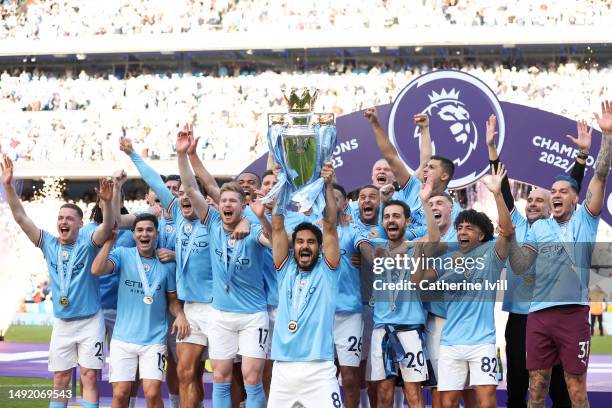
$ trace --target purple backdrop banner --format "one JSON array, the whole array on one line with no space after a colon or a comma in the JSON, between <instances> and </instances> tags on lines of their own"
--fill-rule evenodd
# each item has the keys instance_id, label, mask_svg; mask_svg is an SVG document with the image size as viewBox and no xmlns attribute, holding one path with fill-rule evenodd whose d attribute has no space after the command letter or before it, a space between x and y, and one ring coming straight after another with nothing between
<instances>
[{"instance_id":1,"label":"purple backdrop banner","mask_svg":"<svg viewBox=\"0 0 612 408\"><path fill-rule=\"evenodd\" d=\"M488 158L485 140L486 127L485 123L490 114L495 114L498 119L498 150L511 178L540 187L550 188L554 177L562 172L569 175L578 151L565 135L576 135L576 121L538 109L516 104L498 101L493 91L477 78L459 71L444 70L432 72L415 79L402 90L393 104L377 106L381 123L386 123L390 139L397 148L401 158L409 169L418 168L420 135L413 121L413 114L426 112L430 118L430 130L434 152L455 161L456 171L450 188L459 188L474 183L488 171ZM337 118L337 144L332 158L339 182L349 191L371 182L371 167L381 157L369 123L360 111ZM593 139L582 189L581 198L585 195L601 140L601 133L593 130ZM608 180L606 191L606 201L602 214L602 219L612 224L612 181ZM266 158L265 154L245 169L261 175L265 169Z\"/></svg>"}]
</instances>

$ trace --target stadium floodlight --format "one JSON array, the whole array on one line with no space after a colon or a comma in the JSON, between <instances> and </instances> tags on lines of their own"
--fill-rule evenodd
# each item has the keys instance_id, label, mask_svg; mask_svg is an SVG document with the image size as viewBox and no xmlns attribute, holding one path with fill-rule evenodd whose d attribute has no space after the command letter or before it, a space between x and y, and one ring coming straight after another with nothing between
<instances>
[{"instance_id":1,"label":"stadium floodlight","mask_svg":"<svg viewBox=\"0 0 612 408\"><path fill-rule=\"evenodd\" d=\"M380 47L376 46L374 46L370 47L370 49L371 53L376 54L376 53L380 53Z\"/></svg>"},{"instance_id":2,"label":"stadium floodlight","mask_svg":"<svg viewBox=\"0 0 612 408\"><path fill-rule=\"evenodd\" d=\"M86 59L87 57L87 55L83 53L77 53L76 56L77 60L80 60L81 61Z\"/></svg>"}]
</instances>

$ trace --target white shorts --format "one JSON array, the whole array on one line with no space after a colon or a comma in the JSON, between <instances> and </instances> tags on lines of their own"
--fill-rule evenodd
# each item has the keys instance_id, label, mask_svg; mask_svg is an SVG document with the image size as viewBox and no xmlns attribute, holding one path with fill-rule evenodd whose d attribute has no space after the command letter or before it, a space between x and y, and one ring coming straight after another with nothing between
<instances>
[{"instance_id":1,"label":"white shorts","mask_svg":"<svg viewBox=\"0 0 612 408\"><path fill-rule=\"evenodd\" d=\"M336 353L340 367L341 366L359 367L361 361L362 347L363 321L361 313L343 313L337 312L335 316L333 334Z\"/></svg>"},{"instance_id":2,"label":"white shorts","mask_svg":"<svg viewBox=\"0 0 612 408\"><path fill-rule=\"evenodd\" d=\"M69 370L77 365L85 368L96 369L102 369L105 361L104 354L104 341L105 333L104 318L101 310L94 315L88 318L67 321L58 318L54 318L52 334L49 349L49 355L48 370L53 372Z\"/></svg>"},{"instance_id":3,"label":"white shorts","mask_svg":"<svg viewBox=\"0 0 612 408\"><path fill-rule=\"evenodd\" d=\"M229 312L222 311L211 308L210 322L209 349L209 355L211 359L218 360L234 359L238 353L244 357L258 358L265 359L267 355L271 336L269 332L268 317L268 312L259 312L250 314Z\"/></svg>"},{"instance_id":4,"label":"white shorts","mask_svg":"<svg viewBox=\"0 0 612 408\"><path fill-rule=\"evenodd\" d=\"M361 360L365 361L369 358L371 343L373 328L374 308L368 305L364 305L363 308L362 318L364 323L364 326L362 338L362 347Z\"/></svg>"},{"instance_id":5,"label":"white shorts","mask_svg":"<svg viewBox=\"0 0 612 408\"><path fill-rule=\"evenodd\" d=\"M210 303L189 302L185 302L184 307L184 313L190 326L190 332L186 337L181 340L176 340L177 342L181 342L197 344L207 346L208 344L210 332L210 315L213 309Z\"/></svg>"},{"instance_id":6,"label":"white shorts","mask_svg":"<svg viewBox=\"0 0 612 408\"><path fill-rule=\"evenodd\" d=\"M269 323L268 342L270 345L268 348L267 359L271 361L271 340L273 335L277 313L277 307L268 305L268 317Z\"/></svg>"},{"instance_id":7,"label":"white shorts","mask_svg":"<svg viewBox=\"0 0 612 408\"><path fill-rule=\"evenodd\" d=\"M111 342L110 353L109 382L135 381L137 369L139 369L140 379L165 381L167 351L165 344L142 345L124 342L119 340L113 339Z\"/></svg>"},{"instance_id":8,"label":"white shorts","mask_svg":"<svg viewBox=\"0 0 612 408\"><path fill-rule=\"evenodd\" d=\"M438 364L439 375L438 382L438 391L449 391L462 390L466 388L466 383L470 386L485 385L498 385L498 365L496 355L496 349L494 344L483 344L481 345L455 345L449 346L441 345Z\"/></svg>"},{"instance_id":9,"label":"white shorts","mask_svg":"<svg viewBox=\"0 0 612 408\"><path fill-rule=\"evenodd\" d=\"M274 361L268 404L268 408L292 408L297 407L338 408L342 406L338 381L336 377L336 368L333 361L289 362Z\"/></svg>"},{"instance_id":10,"label":"white shorts","mask_svg":"<svg viewBox=\"0 0 612 408\"><path fill-rule=\"evenodd\" d=\"M428 313L425 328L426 347L436 378L438 378L438 365L439 357L440 341L442 330L447 319Z\"/></svg>"},{"instance_id":11,"label":"white shorts","mask_svg":"<svg viewBox=\"0 0 612 408\"><path fill-rule=\"evenodd\" d=\"M427 380L428 375L426 363L422 347L420 338L416 330L397 332L398 337L404 349L406 356L399 365L404 382L421 382ZM374 328L372 336L372 340L370 356L366 373L366 377L368 381L378 381L387 379L384 364L382 346L382 342L385 332L385 328Z\"/></svg>"}]
</instances>

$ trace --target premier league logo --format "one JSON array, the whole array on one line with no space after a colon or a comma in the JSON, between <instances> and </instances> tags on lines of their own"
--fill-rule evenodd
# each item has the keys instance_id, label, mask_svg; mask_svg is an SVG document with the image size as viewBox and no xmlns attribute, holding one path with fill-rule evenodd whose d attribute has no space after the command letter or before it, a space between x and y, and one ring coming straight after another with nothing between
<instances>
[{"instance_id":1,"label":"premier league logo","mask_svg":"<svg viewBox=\"0 0 612 408\"><path fill-rule=\"evenodd\" d=\"M487 118L492 114L496 114L498 125L498 152L502 148L505 134L504 117L499 102L491 89L477 78L463 72L446 70L433 72L417 78L402 90L393 105L389 120L389 134L403 161L413 171L419 166L420 129L414 124L413 118L415 114L423 113L429 115L433 154L449 158L455 165L455 175L449 185L451 189L471 184L488 171L488 157L485 139Z\"/></svg>"}]
</instances>

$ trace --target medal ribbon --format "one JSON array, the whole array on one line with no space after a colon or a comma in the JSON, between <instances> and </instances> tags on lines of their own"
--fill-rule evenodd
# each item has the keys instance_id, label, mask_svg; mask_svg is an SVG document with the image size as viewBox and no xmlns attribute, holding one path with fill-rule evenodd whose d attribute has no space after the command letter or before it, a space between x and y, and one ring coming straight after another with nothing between
<instances>
[{"instance_id":1,"label":"medal ribbon","mask_svg":"<svg viewBox=\"0 0 612 408\"><path fill-rule=\"evenodd\" d=\"M389 291L390 304L389 309L392 312L394 312L393 307L395 306L397 298L399 294L399 289L395 288L393 291ZM402 268L399 272L398 281L395 283L401 283L404 279L406 275L407 271ZM386 270L385 272L388 283L392 283L392 271ZM385 244L386 248L390 255L392 254L387 240ZM395 269L392 270L395 271Z\"/></svg>"},{"instance_id":2,"label":"medal ribbon","mask_svg":"<svg viewBox=\"0 0 612 408\"><path fill-rule=\"evenodd\" d=\"M576 264L574 242L573 229L571 219L566 222L567 228L565 234L559 224L555 221L553 223L556 234L559 239L559 241L562 245L570 260L575 270Z\"/></svg>"},{"instance_id":3,"label":"medal ribbon","mask_svg":"<svg viewBox=\"0 0 612 408\"><path fill-rule=\"evenodd\" d=\"M150 284L145 272L143 263L140 255L137 248L135 246L134 249L137 262L137 267L140 278L142 283L145 296L152 298L159 283L161 279L161 274L155 274L157 263L157 256L155 256L155 260L150 272L153 277L154 275L154 281Z\"/></svg>"},{"instance_id":4,"label":"medal ribbon","mask_svg":"<svg viewBox=\"0 0 612 408\"><path fill-rule=\"evenodd\" d=\"M61 296L67 297L72 277L72 272L76 258L78 248L75 240L69 259L68 263L66 268L64 268L62 252L62 244L59 244L58 249L57 263L56 270L58 274L59 283Z\"/></svg>"},{"instance_id":5,"label":"medal ribbon","mask_svg":"<svg viewBox=\"0 0 612 408\"><path fill-rule=\"evenodd\" d=\"M308 273L308 283L299 296L296 295L300 292L298 288L299 282L298 278L301 274L298 269L296 274L294 274L291 280L290 289L287 291L288 301L287 305L289 310L289 320L297 322L303 314L307 306L306 297L314 291L312 287L313 279L312 275L313 271ZM294 300L294 292L296 296Z\"/></svg>"},{"instance_id":6,"label":"medal ribbon","mask_svg":"<svg viewBox=\"0 0 612 408\"><path fill-rule=\"evenodd\" d=\"M234 240L234 246L230 260L228 266L227 261L227 255L228 247L227 242L229 237L226 237L226 233L221 225L220 232L220 238L222 245L222 260L224 267L224 282L227 288L230 283L236 267L236 262L240 247L241 247L242 240Z\"/></svg>"},{"instance_id":7,"label":"medal ribbon","mask_svg":"<svg viewBox=\"0 0 612 408\"><path fill-rule=\"evenodd\" d=\"M186 254L182 255L182 250L178 251L182 256L181 263L181 270L184 274L186 264L189 257L191 253L192 246L202 224L198 220L192 230L186 248ZM179 234L177 232L177 242L179 238ZM184 228L183 231L184 234Z\"/></svg>"}]
</instances>

